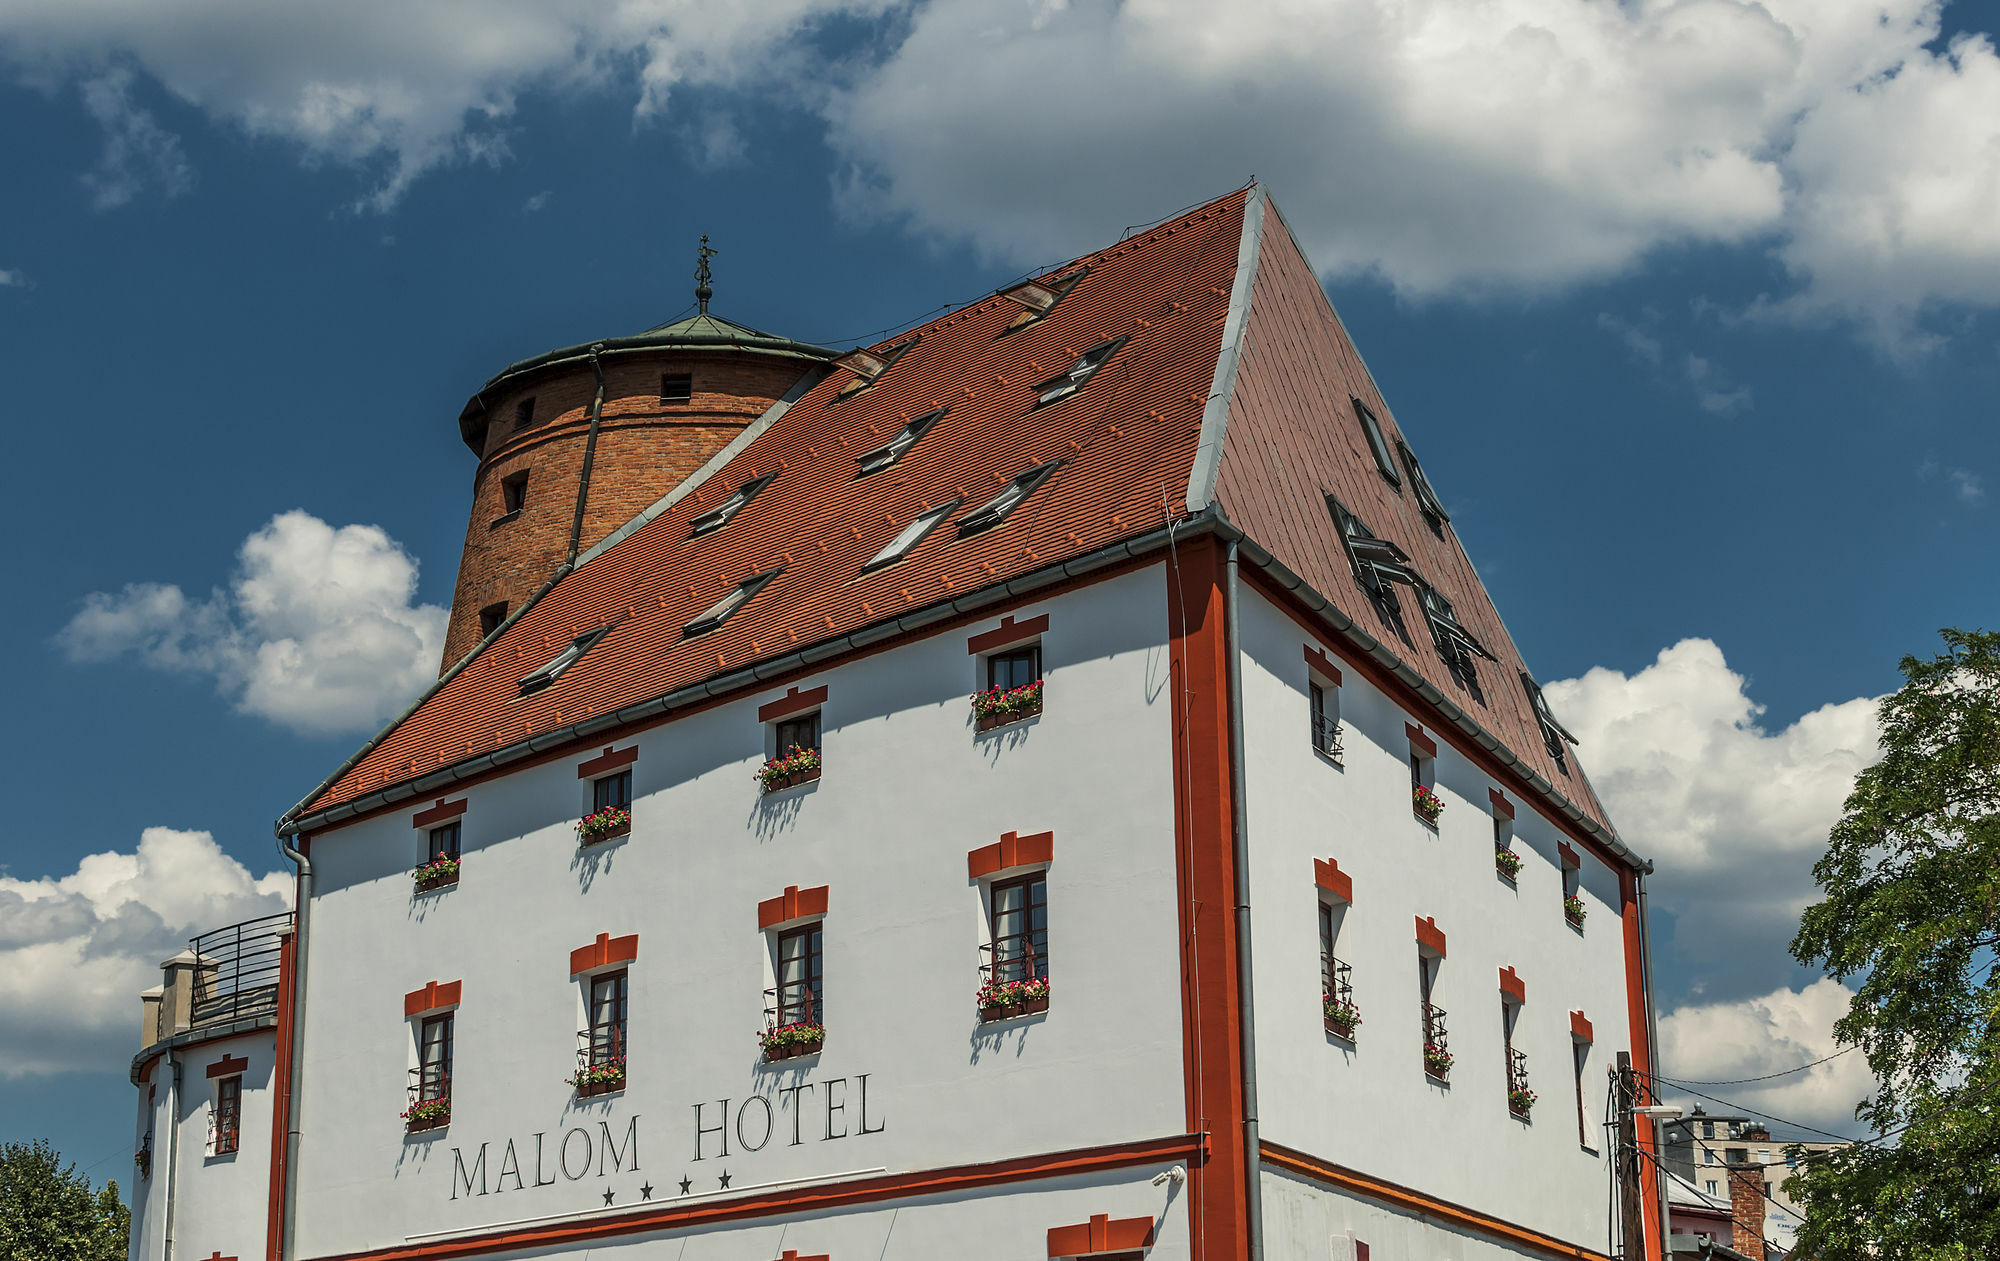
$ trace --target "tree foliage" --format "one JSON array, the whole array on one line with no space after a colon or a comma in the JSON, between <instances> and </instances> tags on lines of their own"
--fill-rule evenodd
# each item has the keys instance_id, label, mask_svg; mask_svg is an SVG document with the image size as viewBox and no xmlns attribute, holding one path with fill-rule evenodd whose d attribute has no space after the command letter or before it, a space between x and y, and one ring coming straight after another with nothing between
<instances>
[{"instance_id":1,"label":"tree foliage","mask_svg":"<svg viewBox=\"0 0 2000 1261\"><path fill-rule=\"evenodd\" d=\"M0 1261L125 1261L131 1216L120 1200L114 1180L95 1193L73 1163L65 1166L47 1139L28 1143L0 1143Z\"/></svg>"},{"instance_id":2,"label":"tree foliage","mask_svg":"<svg viewBox=\"0 0 2000 1261\"><path fill-rule=\"evenodd\" d=\"M1806 909L1791 952L1843 981L1859 977L1856 996L1834 1032L1867 1055L1877 1087L1856 1111L1875 1139L1802 1164L1787 1188L1806 1216L1795 1255L1826 1261L1963 1261L2000 1257L2000 1071L2000 978L1993 964L2000 945L2000 634L1945 630L1945 651L1929 659L1903 658L1903 686L1881 704L1882 759L1859 776L1814 873L1825 899Z\"/></svg>"}]
</instances>

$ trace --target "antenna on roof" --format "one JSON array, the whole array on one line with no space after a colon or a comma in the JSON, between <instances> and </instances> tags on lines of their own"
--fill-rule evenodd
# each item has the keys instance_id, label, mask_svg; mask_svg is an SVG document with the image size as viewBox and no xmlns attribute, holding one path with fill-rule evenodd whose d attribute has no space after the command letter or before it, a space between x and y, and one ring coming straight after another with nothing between
<instances>
[{"instance_id":1,"label":"antenna on roof","mask_svg":"<svg viewBox=\"0 0 2000 1261\"><path fill-rule=\"evenodd\" d=\"M706 315L708 304L713 295L712 276L709 259L720 252L708 245L709 237L704 233L700 238L695 294L699 308L699 314Z\"/></svg>"}]
</instances>

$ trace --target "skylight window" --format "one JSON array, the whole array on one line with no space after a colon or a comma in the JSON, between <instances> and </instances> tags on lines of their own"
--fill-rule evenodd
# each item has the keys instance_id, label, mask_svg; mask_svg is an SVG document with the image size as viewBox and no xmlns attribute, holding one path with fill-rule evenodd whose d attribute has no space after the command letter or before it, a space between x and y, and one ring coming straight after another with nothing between
<instances>
[{"instance_id":1,"label":"skylight window","mask_svg":"<svg viewBox=\"0 0 2000 1261\"><path fill-rule=\"evenodd\" d=\"M1399 439L1397 445L1421 510L1437 524L1448 522L1450 518L1428 480L1417 459L1407 444Z\"/></svg>"},{"instance_id":2,"label":"skylight window","mask_svg":"<svg viewBox=\"0 0 2000 1261\"><path fill-rule=\"evenodd\" d=\"M1033 387L1038 393L1038 406L1046 406L1074 394L1100 369L1109 361L1129 338L1121 335L1086 352L1064 373L1037 384Z\"/></svg>"},{"instance_id":3,"label":"skylight window","mask_svg":"<svg viewBox=\"0 0 2000 1261\"><path fill-rule=\"evenodd\" d=\"M1576 738L1555 719L1539 686L1526 671L1520 671L1520 679L1537 718L1547 751L1559 768L1567 772L1564 745L1577 743Z\"/></svg>"},{"instance_id":4,"label":"skylight window","mask_svg":"<svg viewBox=\"0 0 2000 1261\"><path fill-rule=\"evenodd\" d=\"M1394 543L1378 538L1356 517L1329 494L1327 504L1340 530L1344 546L1357 579L1374 595L1387 599L1394 599L1388 584L1402 582L1416 586L1421 582L1410 565L1410 558Z\"/></svg>"},{"instance_id":5,"label":"skylight window","mask_svg":"<svg viewBox=\"0 0 2000 1261\"><path fill-rule=\"evenodd\" d=\"M940 408L924 414L912 420L889 442L857 457L860 468L858 476L864 476L892 465L919 441L947 412L949 408Z\"/></svg>"},{"instance_id":6,"label":"skylight window","mask_svg":"<svg viewBox=\"0 0 2000 1261\"><path fill-rule=\"evenodd\" d=\"M1000 296L1025 308L1008 327L1010 332L1042 318L1088 274L1090 269L1086 267L1049 282L1025 281L1001 292Z\"/></svg>"},{"instance_id":7,"label":"skylight window","mask_svg":"<svg viewBox=\"0 0 2000 1261\"><path fill-rule=\"evenodd\" d=\"M1468 678L1472 673L1471 657L1476 656L1491 660L1498 660L1458 620L1451 602L1427 583L1417 586L1437 651L1461 678Z\"/></svg>"},{"instance_id":8,"label":"skylight window","mask_svg":"<svg viewBox=\"0 0 2000 1261\"><path fill-rule=\"evenodd\" d=\"M771 473L744 483L718 507L695 518L691 524L690 538L714 532L726 525L759 493L775 479L777 473Z\"/></svg>"},{"instance_id":9,"label":"skylight window","mask_svg":"<svg viewBox=\"0 0 2000 1261\"><path fill-rule=\"evenodd\" d=\"M550 661L519 681L519 693L524 696L547 687L553 683L592 647L608 633L611 627L606 625L587 632L577 637Z\"/></svg>"},{"instance_id":10,"label":"skylight window","mask_svg":"<svg viewBox=\"0 0 2000 1261\"><path fill-rule=\"evenodd\" d=\"M843 398L872 386L879 378L918 342L919 337L912 337L879 354L863 349L853 350L833 361L833 367L847 369L855 378L844 386L836 397Z\"/></svg>"},{"instance_id":11,"label":"skylight window","mask_svg":"<svg viewBox=\"0 0 2000 1261\"><path fill-rule=\"evenodd\" d=\"M731 616L746 604L783 569L773 569L746 579L699 617L687 623L683 628L684 638L691 638L718 628Z\"/></svg>"},{"instance_id":12,"label":"skylight window","mask_svg":"<svg viewBox=\"0 0 2000 1261\"><path fill-rule=\"evenodd\" d=\"M955 498L917 516L870 560L863 567L863 573L894 563L907 555L945 518L962 504L963 500Z\"/></svg>"},{"instance_id":13,"label":"skylight window","mask_svg":"<svg viewBox=\"0 0 2000 1261\"><path fill-rule=\"evenodd\" d=\"M1367 406L1358 399L1353 399L1352 404L1380 473L1394 488L1401 489L1401 478L1396 469L1380 423Z\"/></svg>"},{"instance_id":14,"label":"skylight window","mask_svg":"<svg viewBox=\"0 0 2000 1261\"><path fill-rule=\"evenodd\" d=\"M958 521L958 537L964 537L995 526L1004 520L1062 465L1060 459L1027 469L1017 476L991 500Z\"/></svg>"}]
</instances>

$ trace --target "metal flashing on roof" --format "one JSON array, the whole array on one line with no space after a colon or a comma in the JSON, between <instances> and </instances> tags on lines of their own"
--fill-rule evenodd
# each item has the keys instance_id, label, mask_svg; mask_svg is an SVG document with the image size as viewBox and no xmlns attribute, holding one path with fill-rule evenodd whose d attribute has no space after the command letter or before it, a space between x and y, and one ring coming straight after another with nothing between
<instances>
[{"instance_id":1,"label":"metal flashing on roof","mask_svg":"<svg viewBox=\"0 0 2000 1261\"><path fill-rule=\"evenodd\" d=\"M1190 514L1205 510L1213 499L1221 458L1228 414L1235 386L1257 269L1268 193L1262 185L1255 185L1246 201L1237 262L1222 338L1222 345L1203 413L1200 436L1186 487L1185 501Z\"/></svg>"}]
</instances>

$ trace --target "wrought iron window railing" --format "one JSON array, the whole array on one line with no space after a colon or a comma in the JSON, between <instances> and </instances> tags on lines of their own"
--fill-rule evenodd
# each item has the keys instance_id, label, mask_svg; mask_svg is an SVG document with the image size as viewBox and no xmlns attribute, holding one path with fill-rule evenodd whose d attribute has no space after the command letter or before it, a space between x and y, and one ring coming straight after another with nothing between
<instances>
[{"instance_id":1,"label":"wrought iron window railing","mask_svg":"<svg viewBox=\"0 0 2000 1261\"><path fill-rule=\"evenodd\" d=\"M450 1120L450 1074L436 1066L422 1066L410 1070L407 1091L408 1104L403 1115L408 1130L414 1132L435 1129L448 1125Z\"/></svg>"},{"instance_id":2,"label":"wrought iron window railing","mask_svg":"<svg viewBox=\"0 0 2000 1261\"><path fill-rule=\"evenodd\" d=\"M1425 1003L1422 1008L1424 1036L1424 1055L1426 1067L1433 1075L1442 1077L1449 1072L1452 1058L1449 1049L1445 1010L1435 1004Z\"/></svg>"},{"instance_id":3,"label":"wrought iron window railing","mask_svg":"<svg viewBox=\"0 0 2000 1261\"><path fill-rule=\"evenodd\" d=\"M1317 751L1336 761L1341 760L1344 755L1342 723L1337 719L1326 715L1315 715L1311 722L1312 741Z\"/></svg>"},{"instance_id":4,"label":"wrought iron window railing","mask_svg":"<svg viewBox=\"0 0 2000 1261\"><path fill-rule=\"evenodd\" d=\"M1328 1003L1338 1003L1349 1007L1353 1006L1352 966L1329 953L1322 958L1323 994Z\"/></svg>"},{"instance_id":5,"label":"wrought iron window railing","mask_svg":"<svg viewBox=\"0 0 2000 1261\"><path fill-rule=\"evenodd\" d=\"M1526 1054L1521 1050L1508 1048L1508 1087L1511 1095L1515 1092L1529 1092L1529 1084Z\"/></svg>"},{"instance_id":6,"label":"wrought iron window railing","mask_svg":"<svg viewBox=\"0 0 2000 1261\"><path fill-rule=\"evenodd\" d=\"M766 1026L772 1028L793 1024L823 1024L823 1005L821 997L807 985L791 984L764 990Z\"/></svg>"},{"instance_id":7,"label":"wrought iron window railing","mask_svg":"<svg viewBox=\"0 0 2000 1261\"><path fill-rule=\"evenodd\" d=\"M981 958L979 969L982 982L1004 983L1048 978L1049 964L1045 941L1026 942L1004 941L997 944L987 942L979 947Z\"/></svg>"},{"instance_id":8,"label":"wrought iron window railing","mask_svg":"<svg viewBox=\"0 0 2000 1261\"><path fill-rule=\"evenodd\" d=\"M211 1107L208 1116L208 1129L207 1150L209 1155L225 1155L238 1151L240 1144L241 1121L239 1112Z\"/></svg>"},{"instance_id":9,"label":"wrought iron window railing","mask_svg":"<svg viewBox=\"0 0 2000 1261\"><path fill-rule=\"evenodd\" d=\"M627 1055L625 1024L621 1023L584 1029L578 1032L577 1064L580 1069L594 1068L614 1062L623 1063Z\"/></svg>"}]
</instances>

